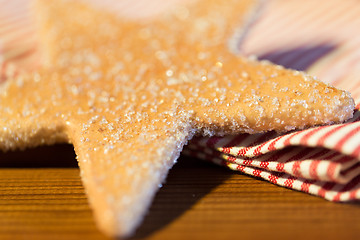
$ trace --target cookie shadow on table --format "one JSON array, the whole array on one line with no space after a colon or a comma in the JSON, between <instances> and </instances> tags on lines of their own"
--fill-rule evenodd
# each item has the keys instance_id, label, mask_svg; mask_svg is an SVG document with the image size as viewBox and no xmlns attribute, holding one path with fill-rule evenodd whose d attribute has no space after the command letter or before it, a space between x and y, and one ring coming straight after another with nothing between
<instances>
[{"instance_id":1,"label":"cookie shadow on table","mask_svg":"<svg viewBox=\"0 0 360 240\"><path fill-rule=\"evenodd\" d=\"M195 206L198 202L215 188L231 177L227 169L223 168L220 168L214 164L191 157L185 156L181 156L178 161L178 162L170 171L165 184L162 187L155 197L149 211L144 220L132 238L132 240L145 238L170 225L183 215L187 211Z\"/></svg>"},{"instance_id":2,"label":"cookie shadow on table","mask_svg":"<svg viewBox=\"0 0 360 240\"><path fill-rule=\"evenodd\" d=\"M258 55L259 60L268 60L272 62L283 66L289 68L301 71L305 71L315 63L327 55L336 50L337 46L329 43L329 44L308 45L304 45L288 49L280 49L271 51Z\"/></svg>"},{"instance_id":3,"label":"cookie shadow on table","mask_svg":"<svg viewBox=\"0 0 360 240\"><path fill-rule=\"evenodd\" d=\"M0 168L77 168L78 166L75 153L72 145L68 144L56 144L58 145L47 146L43 146L27 149L23 151L19 150L16 151L0 152Z\"/></svg>"}]
</instances>

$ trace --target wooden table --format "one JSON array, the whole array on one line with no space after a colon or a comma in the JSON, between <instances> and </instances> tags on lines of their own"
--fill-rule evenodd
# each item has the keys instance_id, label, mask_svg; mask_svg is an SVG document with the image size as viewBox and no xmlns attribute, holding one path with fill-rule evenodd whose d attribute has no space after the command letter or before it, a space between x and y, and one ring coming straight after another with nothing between
<instances>
[{"instance_id":1,"label":"wooden table","mask_svg":"<svg viewBox=\"0 0 360 240\"><path fill-rule=\"evenodd\" d=\"M146 218L133 239L276 239L313 239L321 237L321 239L359 239L360 227L360 203L344 204L332 203L313 196L276 186L270 183L192 158L181 157L178 164L171 170L166 183L158 193ZM0 239L108 239L97 230L81 182L72 146L68 145L38 148L31 150L0 155Z\"/></svg>"}]
</instances>

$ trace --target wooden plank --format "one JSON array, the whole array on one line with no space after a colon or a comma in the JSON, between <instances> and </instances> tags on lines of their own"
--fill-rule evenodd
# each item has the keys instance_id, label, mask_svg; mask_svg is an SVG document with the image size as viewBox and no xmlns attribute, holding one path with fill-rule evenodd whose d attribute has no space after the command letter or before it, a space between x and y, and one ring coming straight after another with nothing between
<instances>
[{"instance_id":1,"label":"wooden plank","mask_svg":"<svg viewBox=\"0 0 360 240\"><path fill-rule=\"evenodd\" d=\"M360 207L358 203L348 204L332 203L316 197L290 190L207 163L191 158L181 157L178 164L172 169L166 182L157 195L146 218L133 239L266 239L278 237L296 239L312 238L345 239L356 239L360 229ZM22 152L0 154L0 239L108 239L97 230L81 182L72 147L67 145L39 148Z\"/></svg>"}]
</instances>

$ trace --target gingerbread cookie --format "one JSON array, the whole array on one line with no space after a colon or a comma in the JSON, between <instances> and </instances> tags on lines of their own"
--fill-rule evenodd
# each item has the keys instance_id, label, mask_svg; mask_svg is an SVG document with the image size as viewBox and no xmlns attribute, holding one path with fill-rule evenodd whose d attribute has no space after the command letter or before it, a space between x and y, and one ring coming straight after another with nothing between
<instances>
[{"instance_id":1,"label":"gingerbread cookie","mask_svg":"<svg viewBox=\"0 0 360 240\"><path fill-rule=\"evenodd\" d=\"M185 143L196 134L217 135L244 133L255 133L275 130L279 132L344 121L353 116L354 102L348 93L327 85L304 73L285 69L266 62L260 62L235 56L227 50L226 44L238 20L239 12L249 4L235 0L224 2L219 0L201 1L175 8L151 20L146 19L135 20L122 17L77 1L59 0L40 0L37 4L41 35L47 67L29 76L23 76L8 82L0 98L0 149L5 151L15 149L68 141L74 145L81 171L81 176L99 228L111 236L127 236L132 234L141 221L160 185L175 162Z\"/></svg>"}]
</instances>

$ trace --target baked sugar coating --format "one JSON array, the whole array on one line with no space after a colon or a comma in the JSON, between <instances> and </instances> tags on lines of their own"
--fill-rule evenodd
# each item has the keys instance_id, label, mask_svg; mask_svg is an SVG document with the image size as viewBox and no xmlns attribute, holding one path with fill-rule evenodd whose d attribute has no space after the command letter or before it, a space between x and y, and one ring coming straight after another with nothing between
<instances>
[{"instance_id":1,"label":"baked sugar coating","mask_svg":"<svg viewBox=\"0 0 360 240\"><path fill-rule=\"evenodd\" d=\"M141 221L154 195L178 157L185 143L196 134L215 135L264 132L269 130L284 131L340 122L352 117L354 102L348 93L325 84L304 73L285 69L266 62L260 62L235 56L227 50L226 44L238 21L239 12L248 7L249 3L235 0L224 3L218 0L200 1L187 6L180 6L154 19L133 20L122 18L111 13L76 1L60 0L42 0L37 2L37 13L47 67L28 76L22 76L7 83L0 98L0 149L4 151L60 142L69 142L74 145L84 185L98 225L109 236L130 236Z\"/></svg>"}]
</instances>

